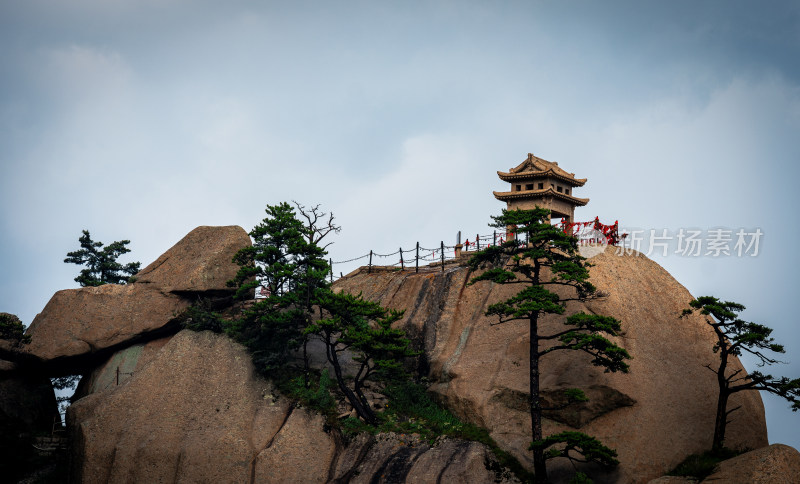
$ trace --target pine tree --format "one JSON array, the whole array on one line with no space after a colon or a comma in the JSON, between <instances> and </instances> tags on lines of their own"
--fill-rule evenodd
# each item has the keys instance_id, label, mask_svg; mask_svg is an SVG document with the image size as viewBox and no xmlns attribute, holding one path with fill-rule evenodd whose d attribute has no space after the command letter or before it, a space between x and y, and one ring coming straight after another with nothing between
<instances>
[{"instance_id":1,"label":"pine tree","mask_svg":"<svg viewBox=\"0 0 800 484\"><path fill-rule=\"evenodd\" d=\"M800 410L800 379L778 378L756 371L748 374L743 368L733 371L728 368L730 356L740 356L745 352L755 357L761 366L779 363L777 359L771 357L764 352L785 353L785 349L771 338L772 329L763 325L742 320L737 315L746 308L738 303L720 300L711 296L703 296L691 301L688 308L682 312L681 318L698 311L705 317L705 321L714 331L717 338L712 351L719 354L720 361L716 368L706 365L716 375L719 389L712 448L712 452L720 454L723 450L726 427L729 422L729 416L741 406L727 410L730 395L741 391L754 390L762 390L779 396L790 402L792 411Z\"/></svg>"},{"instance_id":2,"label":"pine tree","mask_svg":"<svg viewBox=\"0 0 800 484\"><path fill-rule=\"evenodd\" d=\"M331 268L325 259L326 249L319 245L326 235L340 230L333 222L333 216L320 211L318 206L307 208L294 202L306 223L300 221L293 207L286 203L266 207L267 217L250 232L254 245L240 250L232 260L240 266L237 276L227 284L237 288L236 297L243 300L252 298L257 287L266 288L266 297L258 300L245 310L240 318L225 324L225 332L247 346L258 370L265 374L286 369L296 351L312 337L319 337L325 345L327 359L333 368L337 385L361 418L372 425L378 422L364 392L366 381L388 381L403 375L402 358L416 355L403 331L390 326L403 316L401 312L384 309L378 304L350 294L332 292L326 278ZM345 377L339 356L344 351L350 352L359 369L352 380ZM308 360L304 351L306 387L308 387Z\"/></svg>"},{"instance_id":3,"label":"pine tree","mask_svg":"<svg viewBox=\"0 0 800 484\"><path fill-rule=\"evenodd\" d=\"M543 314L564 314L567 301L585 301L596 296L596 289L589 281L588 263L577 253L577 239L550 224L550 211L538 208L532 210L503 210L501 216L493 216L494 222L490 226L500 228L511 228L519 240L527 240L527 245L511 239L500 246L492 246L475 254L469 262L473 271L488 265L488 269L470 280L471 285L480 281L519 285L522 289L509 299L489 306L486 314L498 316L498 324L520 321L528 322L530 371L529 376L532 445L535 478L538 483L547 483L546 459L579 453L589 460L609 465L616 465L615 452L592 438L578 432L565 432L545 438L542 433L542 408L540 397L539 361L542 357L559 350L582 351L592 356L592 364L603 367L607 371L627 372L629 368L624 360L631 358L628 352L607 339L604 335L615 336L619 334L620 322L610 317L579 312L564 319L565 329L552 333L544 333L538 322ZM569 389L567 397L569 401L586 401L586 396L578 389ZM547 288L569 287L574 295L562 297Z\"/></svg>"},{"instance_id":4,"label":"pine tree","mask_svg":"<svg viewBox=\"0 0 800 484\"><path fill-rule=\"evenodd\" d=\"M331 233L339 233L342 228L334 223L334 215L321 210L319 205L307 207L293 200L300 217L306 220L303 224L303 236L306 242L304 249L299 256L299 269L304 275L299 293L305 302L306 320L304 327L310 325L312 320L313 306L320 293L328 290L328 284L326 278L332 268L324 258L326 254L326 249L332 242L322 245L323 240ZM307 389L310 385L309 374L308 335L306 334L302 344L304 367L304 383Z\"/></svg>"},{"instance_id":5,"label":"pine tree","mask_svg":"<svg viewBox=\"0 0 800 484\"><path fill-rule=\"evenodd\" d=\"M410 347L410 342L402 330L394 328L390 325L402 317L402 311L384 309L377 303L365 300L359 295L323 291L317 301L324 315L308 327L305 333L319 335L325 344L327 358L334 370L334 374L339 388L362 419L369 424L373 425L377 423L377 418L364 393L364 383L370 380L384 382L395 380L404 376L401 359L418 355ZM346 351L350 351L359 368L348 386L341 365L339 354Z\"/></svg>"},{"instance_id":6,"label":"pine tree","mask_svg":"<svg viewBox=\"0 0 800 484\"><path fill-rule=\"evenodd\" d=\"M8 340L15 345L17 345L30 342L30 336L24 334L25 330L25 327L17 316L9 313L0 312L0 339Z\"/></svg>"},{"instance_id":7,"label":"pine tree","mask_svg":"<svg viewBox=\"0 0 800 484\"><path fill-rule=\"evenodd\" d=\"M305 340L304 330L309 321L305 287L312 285L324 287L324 275L320 278L318 272L313 282L307 279L310 267L317 268L321 264L327 265L322 257L325 253L315 245L308 243L304 236L306 227L297 219L294 209L286 202L266 208L267 217L250 232L254 244L238 251L233 260L240 268L233 280L227 284L237 288L235 298L245 300L252 299L255 290L260 287L266 288L266 297L258 300L227 328L227 332L248 347L253 357L254 364L263 374L285 367L290 358L291 353L299 348Z\"/></svg>"},{"instance_id":8,"label":"pine tree","mask_svg":"<svg viewBox=\"0 0 800 484\"><path fill-rule=\"evenodd\" d=\"M134 262L123 265L117 262L118 257L131 251L126 247L131 240L116 241L106 246L101 242L92 240L88 230L83 230L79 241L82 249L68 253L63 262L87 266L74 280L83 287L92 286L99 286L105 284L124 284L129 282L130 278L140 270L140 262Z\"/></svg>"}]
</instances>

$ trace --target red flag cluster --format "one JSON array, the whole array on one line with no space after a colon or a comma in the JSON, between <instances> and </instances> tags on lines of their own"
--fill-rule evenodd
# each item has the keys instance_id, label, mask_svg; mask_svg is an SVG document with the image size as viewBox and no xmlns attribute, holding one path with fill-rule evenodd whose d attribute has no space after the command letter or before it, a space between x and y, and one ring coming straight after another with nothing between
<instances>
[{"instance_id":1,"label":"red flag cluster","mask_svg":"<svg viewBox=\"0 0 800 484\"><path fill-rule=\"evenodd\" d=\"M593 230L592 236L592 240L599 242L601 240L593 240L601 237L600 234L604 237L609 245L618 245L621 239L624 239L627 234L619 235L618 228L618 220L611 225L607 225L603 224L599 221L599 217L595 217L594 221L586 222L576 222L567 224L564 218L560 224L565 233L581 238L581 232L591 226Z\"/></svg>"}]
</instances>

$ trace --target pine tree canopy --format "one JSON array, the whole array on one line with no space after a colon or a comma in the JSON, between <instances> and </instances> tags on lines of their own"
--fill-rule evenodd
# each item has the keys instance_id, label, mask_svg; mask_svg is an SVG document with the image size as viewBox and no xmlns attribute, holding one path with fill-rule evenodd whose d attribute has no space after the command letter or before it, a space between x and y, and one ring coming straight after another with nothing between
<instances>
[{"instance_id":1,"label":"pine tree canopy","mask_svg":"<svg viewBox=\"0 0 800 484\"><path fill-rule=\"evenodd\" d=\"M116 261L120 256L130 252L127 246L131 240L116 241L106 246L101 242L92 240L88 230L83 230L82 235L79 239L81 249L68 253L63 262L88 266L81 270L79 276L73 279L83 287L98 286L105 284L126 284L130 278L140 270L140 262L134 262L123 265Z\"/></svg>"},{"instance_id":2,"label":"pine tree canopy","mask_svg":"<svg viewBox=\"0 0 800 484\"><path fill-rule=\"evenodd\" d=\"M789 402L793 411L800 410L800 378L776 377L756 371L748 374L743 368L733 369L729 357L748 353L756 359L759 366L782 363L769 353L786 353L783 345L776 343L771 336L773 329L761 324L745 321L739 317L739 313L745 310L745 306L736 302L724 301L712 296L703 296L689 302L689 308L682 310L681 318L696 312L704 316L705 323L713 329L717 339L712 349L719 357L719 364L705 366L717 375L719 391L712 450L720 453L723 449L726 428L731 414L741 407L728 408L728 399L731 394L747 390L762 390L780 396Z\"/></svg>"}]
</instances>

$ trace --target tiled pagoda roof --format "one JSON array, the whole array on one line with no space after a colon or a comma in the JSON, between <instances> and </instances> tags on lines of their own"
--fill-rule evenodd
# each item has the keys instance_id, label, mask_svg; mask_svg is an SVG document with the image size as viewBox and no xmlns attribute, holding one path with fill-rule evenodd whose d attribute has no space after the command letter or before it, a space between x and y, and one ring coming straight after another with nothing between
<instances>
[{"instance_id":1,"label":"tiled pagoda roof","mask_svg":"<svg viewBox=\"0 0 800 484\"><path fill-rule=\"evenodd\" d=\"M586 183L587 179L576 179L574 173L569 173L559 167L557 163L548 161L537 157L529 153L528 158L515 168L511 168L509 172L498 171L497 174L503 180L507 182L529 180L550 177L558 179L573 187L582 186Z\"/></svg>"}]
</instances>

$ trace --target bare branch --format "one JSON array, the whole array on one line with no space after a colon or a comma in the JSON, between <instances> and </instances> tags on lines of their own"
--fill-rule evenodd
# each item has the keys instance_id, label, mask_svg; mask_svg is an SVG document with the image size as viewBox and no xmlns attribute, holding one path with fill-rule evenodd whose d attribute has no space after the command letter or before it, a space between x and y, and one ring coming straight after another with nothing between
<instances>
[{"instance_id":1,"label":"bare branch","mask_svg":"<svg viewBox=\"0 0 800 484\"><path fill-rule=\"evenodd\" d=\"M539 336L540 341L541 340L551 340L572 332L576 331L576 328L571 328L564 331L550 335L546 336Z\"/></svg>"},{"instance_id":2,"label":"bare branch","mask_svg":"<svg viewBox=\"0 0 800 484\"><path fill-rule=\"evenodd\" d=\"M505 319L499 318L501 319L497 322L493 323L489 323L491 327L492 326L495 326L506 323L511 322L524 320L526 318L517 318Z\"/></svg>"},{"instance_id":3,"label":"bare branch","mask_svg":"<svg viewBox=\"0 0 800 484\"><path fill-rule=\"evenodd\" d=\"M325 237L331 233L339 233L342 228L334 223L335 218L333 213L327 213L321 210L319 204L312 207L306 207L298 202L293 200L294 204L297 208L302 217L306 219L307 223L307 239L309 243L318 245ZM320 247L326 249L332 242ZM327 221L323 221L327 215Z\"/></svg>"},{"instance_id":4,"label":"bare branch","mask_svg":"<svg viewBox=\"0 0 800 484\"><path fill-rule=\"evenodd\" d=\"M738 410L743 407L740 405L738 406L726 411L725 416L726 414L726 417L737 410Z\"/></svg>"},{"instance_id":5,"label":"bare branch","mask_svg":"<svg viewBox=\"0 0 800 484\"><path fill-rule=\"evenodd\" d=\"M724 379L728 382L731 382L733 378L735 376L743 371L743 369L739 369L734 372L729 376ZM732 381L737 381L741 379L736 379L738 380L734 380Z\"/></svg>"}]
</instances>

